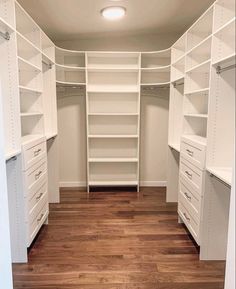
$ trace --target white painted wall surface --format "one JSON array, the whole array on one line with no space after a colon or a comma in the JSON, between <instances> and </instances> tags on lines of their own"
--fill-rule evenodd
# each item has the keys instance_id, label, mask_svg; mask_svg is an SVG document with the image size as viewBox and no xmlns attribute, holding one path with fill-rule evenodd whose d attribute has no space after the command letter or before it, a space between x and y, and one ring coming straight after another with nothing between
<instances>
[{"instance_id":1,"label":"white painted wall surface","mask_svg":"<svg viewBox=\"0 0 236 289\"><path fill-rule=\"evenodd\" d=\"M9 218L8 205L7 185L6 178L6 168L4 152L5 151L4 146L4 140L2 112L1 86L0 89L0 181L1 185L0 196L0 289L13 289L12 280L11 255L10 244Z\"/></svg>"}]
</instances>

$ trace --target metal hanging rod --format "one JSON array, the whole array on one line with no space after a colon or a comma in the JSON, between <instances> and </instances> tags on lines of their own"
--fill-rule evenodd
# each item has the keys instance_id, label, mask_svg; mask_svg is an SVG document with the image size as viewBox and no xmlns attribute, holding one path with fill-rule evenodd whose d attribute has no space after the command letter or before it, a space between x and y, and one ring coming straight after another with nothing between
<instances>
[{"instance_id":1,"label":"metal hanging rod","mask_svg":"<svg viewBox=\"0 0 236 289\"><path fill-rule=\"evenodd\" d=\"M145 87L147 86L141 88L143 89L141 90L146 91L154 91L160 89L168 89L171 87L167 86L157 86Z\"/></svg>"},{"instance_id":2,"label":"metal hanging rod","mask_svg":"<svg viewBox=\"0 0 236 289\"><path fill-rule=\"evenodd\" d=\"M231 64L233 65L230 65L226 67L217 66L216 71L217 74L221 74L219 73L232 69L236 67L236 64Z\"/></svg>"},{"instance_id":3,"label":"metal hanging rod","mask_svg":"<svg viewBox=\"0 0 236 289\"><path fill-rule=\"evenodd\" d=\"M72 85L68 84L57 84L58 87L69 88L74 88L72 89L81 88L85 88L86 85L84 84L85 85L77 84L79 85L73 84L74 85L70 84Z\"/></svg>"},{"instance_id":4,"label":"metal hanging rod","mask_svg":"<svg viewBox=\"0 0 236 289\"><path fill-rule=\"evenodd\" d=\"M228 187L231 188L231 186L218 177L211 173L210 172L210 177L217 179L219 182Z\"/></svg>"},{"instance_id":5,"label":"metal hanging rod","mask_svg":"<svg viewBox=\"0 0 236 289\"><path fill-rule=\"evenodd\" d=\"M45 62L47 61L42 60L42 63L48 66L50 70L51 69L52 69L53 64L49 63Z\"/></svg>"},{"instance_id":6,"label":"metal hanging rod","mask_svg":"<svg viewBox=\"0 0 236 289\"><path fill-rule=\"evenodd\" d=\"M177 83L179 82L175 82L173 83L174 87L180 86L185 84L184 83L184 82Z\"/></svg>"},{"instance_id":7,"label":"metal hanging rod","mask_svg":"<svg viewBox=\"0 0 236 289\"><path fill-rule=\"evenodd\" d=\"M0 36L6 40L10 41L8 40L10 40L10 36L9 32L5 32L5 33L0 31Z\"/></svg>"}]
</instances>

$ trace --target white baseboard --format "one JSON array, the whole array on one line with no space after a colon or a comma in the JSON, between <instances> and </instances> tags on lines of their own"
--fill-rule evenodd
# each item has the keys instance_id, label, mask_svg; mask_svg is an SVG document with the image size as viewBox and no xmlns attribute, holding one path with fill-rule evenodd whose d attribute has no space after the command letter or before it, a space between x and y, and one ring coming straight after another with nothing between
<instances>
[{"instance_id":1,"label":"white baseboard","mask_svg":"<svg viewBox=\"0 0 236 289\"><path fill-rule=\"evenodd\" d=\"M79 187L78 188L82 187L86 187L87 186L87 182L86 182L80 181L82 182L60 182L59 185L60 188L75 188Z\"/></svg>"},{"instance_id":2,"label":"white baseboard","mask_svg":"<svg viewBox=\"0 0 236 289\"><path fill-rule=\"evenodd\" d=\"M140 181L140 186L143 187L141 186L146 187L166 187L167 185L167 181Z\"/></svg>"},{"instance_id":3,"label":"white baseboard","mask_svg":"<svg viewBox=\"0 0 236 289\"><path fill-rule=\"evenodd\" d=\"M87 183L82 181L80 182L60 182L59 184L60 188L75 188L86 187L87 185ZM166 187L167 185L167 181L140 181L140 186L149 187Z\"/></svg>"}]
</instances>

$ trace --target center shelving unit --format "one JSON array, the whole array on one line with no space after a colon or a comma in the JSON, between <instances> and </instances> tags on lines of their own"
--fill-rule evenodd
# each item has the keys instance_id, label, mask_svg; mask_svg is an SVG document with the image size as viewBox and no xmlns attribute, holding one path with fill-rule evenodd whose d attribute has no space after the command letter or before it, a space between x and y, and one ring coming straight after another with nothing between
<instances>
[{"instance_id":1,"label":"center shelving unit","mask_svg":"<svg viewBox=\"0 0 236 289\"><path fill-rule=\"evenodd\" d=\"M140 67L141 53L93 52L87 52L86 56L87 92L86 97L87 109L87 154L88 162L87 166L88 184L88 190L93 186L136 186L139 191L139 151L140 117Z\"/></svg>"}]
</instances>

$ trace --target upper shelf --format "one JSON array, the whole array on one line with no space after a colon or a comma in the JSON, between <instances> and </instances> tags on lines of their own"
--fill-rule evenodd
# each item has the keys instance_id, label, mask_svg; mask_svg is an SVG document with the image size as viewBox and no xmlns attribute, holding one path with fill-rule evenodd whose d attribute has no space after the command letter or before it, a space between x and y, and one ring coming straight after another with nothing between
<instances>
[{"instance_id":1,"label":"upper shelf","mask_svg":"<svg viewBox=\"0 0 236 289\"><path fill-rule=\"evenodd\" d=\"M171 48L169 48L164 50L153 52L143 52L141 55L141 67L144 68L156 68L170 65L171 63Z\"/></svg>"}]
</instances>

